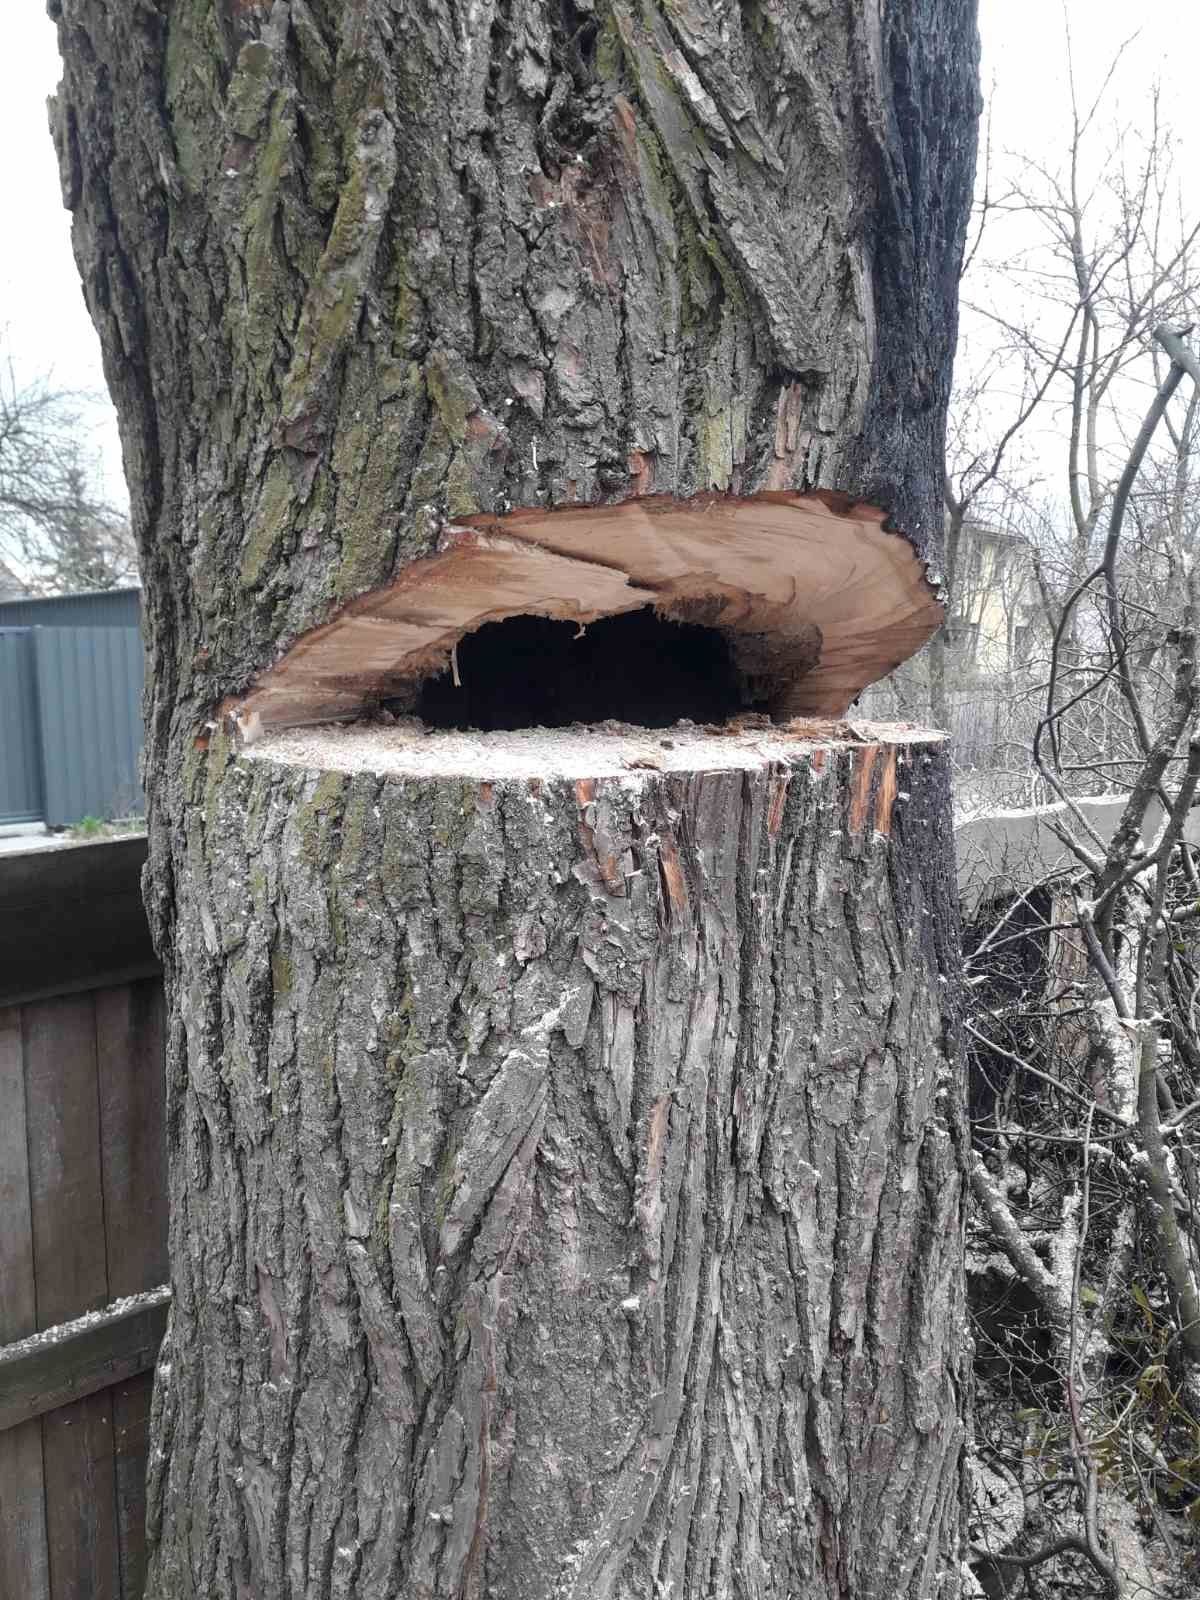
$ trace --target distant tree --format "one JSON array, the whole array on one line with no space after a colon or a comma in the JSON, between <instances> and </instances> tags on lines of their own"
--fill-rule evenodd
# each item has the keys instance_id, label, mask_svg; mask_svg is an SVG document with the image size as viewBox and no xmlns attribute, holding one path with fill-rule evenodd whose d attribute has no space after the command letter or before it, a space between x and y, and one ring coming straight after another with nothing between
<instances>
[{"instance_id":1,"label":"distant tree","mask_svg":"<svg viewBox=\"0 0 1200 1600\"><path fill-rule=\"evenodd\" d=\"M67 593L110 589L137 582L137 562L131 529L127 518L89 493L88 475L83 465L77 462L65 468L62 499L51 514L43 519L36 529L37 543L31 555L38 568L36 583L41 592Z\"/></svg>"},{"instance_id":2,"label":"distant tree","mask_svg":"<svg viewBox=\"0 0 1200 1600\"><path fill-rule=\"evenodd\" d=\"M26 592L24 583L12 569L0 561L0 600L18 598Z\"/></svg>"},{"instance_id":3,"label":"distant tree","mask_svg":"<svg viewBox=\"0 0 1200 1600\"><path fill-rule=\"evenodd\" d=\"M952 730L959 748L993 775L987 794L1020 801L1029 777L1013 759L1013 746L1031 741L1049 671L1048 642L1065 610L1069 627L1058 664L1058 686L1067 698L1086 685L1091 649L1104 629L1092 628L1090 608L1067 602L1097 562L1117 486L1150 391L1166 367L1152 337L1156 325L1188 327L1200 303L1199 222L1182 179L1177 140L1162 118L1154 91L1137 126L1121 123L1115 89L1125 50L1117 50L1095 92L1085 92L1076 75L1068 36L1063 57L1067 90L1061 136L1030 150L994 150L986 139L962 281L963 335L957 354L944 464L945 543L941 579L948 600L947 626L869 702ZM1022 684L996 674L990 697L973 677L965 620L973 600L968 558L971 526L986 525L1024 539L1033 561L1041 618ZM1121 554L1147 617L1174 613L1181 593L1176 553L1183 554L1196 421L1180 408L1156 438L1129 511L1134 536ZM1057 730L1080 763L1138 752L1105 750L1113 700L1088 694ZM995 709L998 735L990 759L971 734L982 709ZM1135 667L1144 674L1156 660L1140 642Z\"/></svg>"},{"instance_id":4,"label":"distant tree","mask_svg":"<svg viewBox=\"0 0 1200 1600\"><path fill-rule=\"evenodd\" d=\"M962 290L967 336L959 353L945 459L947 629L888 686L901 715L926 715L954 732L960 815L1048 800L1039 822L1063 856L1007 860L969 911L966 943L972 1143L968 1270L976 1356L971 1571L989 1597L1194 1593L1200 1557L1200 854L1194 839L1200 776L1200 509L1200 362L1195 354L1200 226L1177 174L1174 143L1151 96L1141 127L1121 129L1111 91L1119 53L1095 96L1080 99L1068 54L1069 115L1061 145L984 164ZM985 602L1029 640L987 678L972 627ZM978 557L989 527L1023 550L1025 580L1004 588ZM1124 796L1119 819L1098 833L1087 798Z\"/></svg>"},{"instance_id":5,"label":"distant tree","mask_svg":"<svg viewBox=\"0 0 1200 1600\"><path fill-rule=\"evenodd\" d=\"M1061 159L1021 160L999 203L984 193L979 207L996 212L963 290L977 344L960 375L947 448L947 574L955 619L972 616L972 571L958 542L968 513L1026 539L1041 619L1022 673L997 675L990 693L1008 737L962 763L989 768L979 787L997 796L1022 764L1026 791L1057 805L1046 821L1068 860L1040 876L1015 864L1010 887L979 912L968 937L973 1147L970 1267L977 1389L973 1570L988 1594L1089 1592L1119 1597L1155 1590L1157 1570L1196 1568L1200 1445L1200 1059L1196 1046L1200 853L1189 837L1200 777L1200 598L1195 573L1200 367L1189 339L1200 294L1194 255L1200 228L1178 187L1171 139L1154 114L1141 134L1111 133L1110 75L1090 105L1071 92L1069 134ZM932 715L961 736L969 703L962 643L953 636L929 651ZM1125 795L1112 836L1098 833L1078 796ZM1027 764L1011 757L1027 741Z\"/></svg>"},{"instance_id":6,"label":"distant tree","mask_svg":"<svg viewBox=\"0 0 1200 1600\"><path fill-rule=\"evenodd\" d=\"M1057 808L1045 817L1067 860L1038 879L1020 871L978 919L970 939L969 988L978 1001L966 1024L972 1044L978 1417L977 1439L986 1494L976 1503L978 1574L1006 1594L1036 1565L1084 1560L1114 1598L1147 1591L1156 1563L1196 1568L1200 1499L1200 1062L1196 1028L1200 977L1200 853L1189 826L1200 788L1200 593L1191 559L1190 441L1200 390L1200 360L1175 330L1164 325L1156 332L1161 380L1112 494L1102 556L1068 596L1057 619L1033 761ZM1112 834L1101 834L1076 796L1081 787L1127 796ZM998 1519L983 1502L1002 1478L1024 1497ZM1149 449L1158 431L1170 438L1178 460L1168 477ZM1176 593L1145 592L1156 564L1176 571ZM1173 414L1169 406L1185 375L1191 379Z\"/></svg>"},{"instance_id":7,"label":"distant tree","mask_svg":"<svg viewBox=\"0 0 1200 1600\"><path fill-rule=\"evenodd\" d=\"M84 395L55 388L43 377L22 384L9 362L0 366L0 588L36 594L108 589L137 581L136 555L128 519L101 494L81 438Z\"/></svg>"}]
</instances>

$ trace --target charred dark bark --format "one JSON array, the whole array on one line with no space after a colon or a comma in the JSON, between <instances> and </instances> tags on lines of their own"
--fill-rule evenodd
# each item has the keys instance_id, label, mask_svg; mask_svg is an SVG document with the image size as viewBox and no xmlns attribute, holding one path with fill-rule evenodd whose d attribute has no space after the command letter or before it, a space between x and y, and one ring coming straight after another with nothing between
<instances>
[{"instance_id":1,"label":"charred dark bark","mask_svg":"<svg viewBox=\"0 0 1200 1600\"><path fill-rule=\"evenodd\" d=\"M881 516L908 561L938 558L940 457L977 100L973 0L752 4L410 0L52 0L66 68L52 116L78 261L117 404L146 593L151 858L146 895L171 994L173 1316L157 1423L154 1596L487 1595L911 1595L955 1592L959 1238L942 997L956 934L949 898L923 896L921 873L945 880L945 821L926 800L942 757L913 756L907 822L887 844L869 842L875 795L857 812L846 756L778 776L632 773L585 800L549 776L540 801L482 753L453 779L346 779L333 744L293 770L237 751L220 714L319 628L479 540L597 506L627 540L639 504L824 506L833 547L856 530L896 570ZM676 575L671 607L660 607L654 555L636 601L691 627L727 622L746 587ZM752 622L731 656L740 703L800 710ZM825 621L772 603L796 673L819 665ZM603 617L632 607L551 591L541 617ZM837 620L854 656L854 612Z\"/></svg>"}]
</instances>

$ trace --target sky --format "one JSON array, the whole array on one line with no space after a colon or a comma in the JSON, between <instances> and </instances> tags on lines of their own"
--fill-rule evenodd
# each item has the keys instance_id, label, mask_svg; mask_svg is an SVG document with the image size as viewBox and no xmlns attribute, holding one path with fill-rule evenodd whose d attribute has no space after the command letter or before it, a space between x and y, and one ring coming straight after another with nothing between
<instances>
[{"instance_id":1,"label":"sky","mask_svg":"<svg viewBox=\"0 0 1200 1600\"><path fill-rule=\"evenodd\" d=\"M69 243L69 219L61 204L56 161L46 125L45 101L59 78L56 38L40 0L8 0L0 72L0 217L6 219L0 249L0 335L19 381L48 375L57 386L91 393L96 399L84 412L91 447L96 451L111 498L124 498L115 421L106 400L97 340L84 306ZM1049 157L1059 148L1067 105L1065 36L1068 27L1081 100L1098 87L1116 51L1128 41L1111 93L1115 114L1135 129L1144 125L1151 84L1161 84L1163 114L1180 139L1180 169L1197 172L1193 210L1200 210L1200 97L1196 85L1196 64L1200 59L1200 7L1195 0L1141 0L1132 8L1123 0L979 0L984 74L993 148Z\"/></svg>"}]
</instances>

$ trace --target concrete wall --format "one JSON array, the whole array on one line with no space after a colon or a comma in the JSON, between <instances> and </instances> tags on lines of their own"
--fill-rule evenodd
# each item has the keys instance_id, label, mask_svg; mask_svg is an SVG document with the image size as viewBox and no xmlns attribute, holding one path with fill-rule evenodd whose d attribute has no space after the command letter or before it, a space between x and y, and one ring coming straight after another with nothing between
<instances>
[{"instance_id":1,"label":"concrete wall","mask_svg":"<svg viewBox=\"0 0 1200 1600\"><path fill-rule=\"evenodd\" d=\"M1054 831L1054 823L1077 834L1080 826L1063 803L1025 809L991 811L962 819L955 827L960 899L967 914L983 901L1003 893L1017 892L1048 876L1069 869L1076 861ZM1106 845L1111 840L1126 806L1125 796L1108 796L1078 800L1077 804ZM1155 804L1148 811L1142 839L1149 846L1162 822L1162 809ZM1191 810L1183 837L1200 845L1200 809Z\"/></svg>"}]
</instances>

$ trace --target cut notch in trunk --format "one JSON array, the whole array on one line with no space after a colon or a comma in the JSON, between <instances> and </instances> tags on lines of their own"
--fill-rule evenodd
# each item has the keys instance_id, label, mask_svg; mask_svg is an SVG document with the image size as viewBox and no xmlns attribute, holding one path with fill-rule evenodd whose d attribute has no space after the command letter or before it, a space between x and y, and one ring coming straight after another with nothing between
<instances>
[{"instance_id":1,"label":"cut notch in trunk","mask_svg":"<svg viewBox=\"0 0 1200 1600\"><path fill-rule=\"evenodd\" d=\"M446 527L438 553L410 565L394 583L353 601L328 623L300 638L230 709L245 739L271 728L352 717L380 702L397 701L406 709L439 708L433 720L441 726L468 726L436 681L445 673L458 688L458 643L485 627L520 617L587 625L634 612L684 627L663 630L655 648L679 686L669 714L707 720L745 709L763 709L775 716L840 717L863 688L913 654L941 623L941 606L909 541L884 529L882 511L832 495L765 492L754 497L643 498L612 504L472 517ZM635 628L613 629L610 655L589 651L588 691L562 719L592 720L629 714L629 645L640 636ZM539 697L533 694L527 707L510 702L497 726L519 727L539 721ZM537 630L525 625L521 647L528 650ZM497 654L485 670L494 679Z\"/></svg>"}]
</instances>

